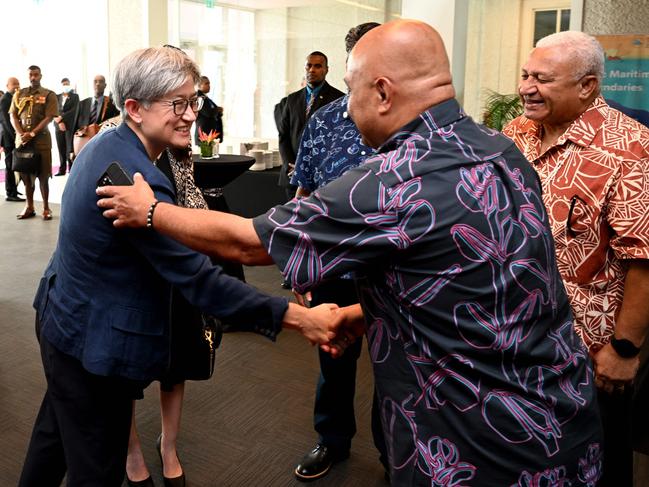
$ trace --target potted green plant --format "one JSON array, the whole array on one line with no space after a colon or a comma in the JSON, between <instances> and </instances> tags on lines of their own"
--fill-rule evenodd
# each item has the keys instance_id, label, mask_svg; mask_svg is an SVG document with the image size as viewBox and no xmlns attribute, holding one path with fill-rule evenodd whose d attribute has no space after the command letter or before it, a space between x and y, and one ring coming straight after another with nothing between
<instances>
[{"instance_id":1,"label":"potted green plant","mask_svg":"<svg viewBox=\"0 0 649 487\"><path fill-rule=\"evenodd\" d=\"M485 105L483 113L483 121L484 125L499 131L510 121L523 113L523 108L518 94L501 94L491 90L486 91L487 96L485 101Z\"/></svg>"}]
</instances>

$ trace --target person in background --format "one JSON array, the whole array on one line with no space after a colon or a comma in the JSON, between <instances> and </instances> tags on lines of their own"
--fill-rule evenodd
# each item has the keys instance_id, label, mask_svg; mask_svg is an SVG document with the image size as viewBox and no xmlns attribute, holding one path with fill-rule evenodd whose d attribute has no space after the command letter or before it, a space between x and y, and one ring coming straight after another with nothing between
<instances>
[{"instance_id":1,"label":"person in background","mask_svg":"<svg viewBox=\"0 0 649 487\"><path fill-rule=\"evenodd\" d=\"M74 120L76 115L79 102L79 96L74 92L72 87L68 78L63 78L61 81L62 92L57 95L59 115L54 118L55 134L59 156L60 166L56 176L62 176L66 174L66 169L72 167L72 155L73 151L72 144L72 139L74 131Z\"/></svg>"},{"instance_id":2,"label":"person in background","mask_svg":"<svg viewBox=\"0 0 649 487\"><path fill-rule=\"evenodd\" d=\"M362 349L362 339L358 339L348 347L342 357L334 358L319 348L320 374L316 390L314 409L314 427L318 435L317 445L305 455L295 469L295 476L302 481L310 481L327 475L333 463L348 457L356 427L354 404L356 385L356 365ZM348 170L358 166L375 152L363 143L359 132L347 112L347 97L342 97L319 109L309 118L303 133L291 184L298 186L296 197L307 197L313 192L341 176ZM298 302L308 302L311 306L331 301L342 307L359 303L352 274L347 274L322 283L304 296L297 294ZM387 458L380 421L378 405L375 400L372 409L372 433L383 464L387 467ZM348 55L361 37L380 24L371 22L361 24L350 29L345 38L346 51Z\"/></svg>"},{"instance_id":3,"label":"person in background","mask_svg":"<svg viewBox=\"0 0 649 487\"><path fill-rule=\"evenodd\" d=\"M573 309L575 330L587 347L594 361L599 404L604 426L604 476L600 486L630 487L633 483L633 465L631 411L633 384L639 365L639 352L649 330L649 147L649 129L610 107L601 96L600 87L604 72L604 50L595 38L584 33L568 31L551 35L539 40L523 67L519 87L525 113L504 127L504 133L512 139L537 171L541 181L543 201L548 212L559 268Z\"/></svg>"},{"instance_id":4,"label":"person in background","mask_svg":"<svg viewBox=\"0 0 649 487\"><path fill-rule=\"evenodd\" d=\"M366 329L393 486L467 485L490 486L568 485L584 487L596 485L601 474L601 430L591 363L586 349L574 330L570 305L559 273L539 178L512 141L477 124L465 114L456 100L445 46L435 29L419 21L398 20L373 29L360 39L348 58L345 80L349 90L348 110L366 144L378 152L306 198L295 199L253 219L160 203L151 221L154 229L191 247L249 264L266 264L270 257L301 293L327 280L354 270L361 304L340 309L345 319L335 343L347 343ZM99 205L115 227L143 227L155 195L139 174L133 186L98 187Z\"/></svg>"},{"instance_id":5,"label":"person in background","mask_svg":"<svg viewBox=\"0 0 649 487\"><path fill-rule=\"evenodd\" d=\"M278 184L286 190L287 199L293 198L297 188L290 184L290 178L294 168L302 132L309 117L319 108L341 97L343 93L326 82L326 76L328 72L328 60L326 55L319 51L315 51L307 56L305 64L305 72L306 86L299 90L288 95L284 104L283 103L278 131L279 139L279 148L282 159L282 164Z\"/></svg>"},{"instance_id":6,"label":"person in background","mask_svg":"<svg viewBox=\"0 0 649 487\"><path fill-rule=\"evenodd\" d=\"M25 201L18 193L16 178L13 169L13 150L15 147L15 140L16 132L11 122L11 118L9 112L13 96L19 88L19 80L14 77L10 77L6 83L7 90L0 99L0 125L2 128L2 134L0 141L5 153L5 189L6 195L5 199L8 201L18 202Z\"/></svg>"},{"instance_id":7,"label":"person in background","mask_svg":"<svg viewBox=\"0 0 649 487\"><path fill-rule=\"evenodd\" d=\"M199 351L195 349L195 342L185 338L187 334L183 332L186 327L192 326L201 328L202 316L199 310L191 306L179 291L175 287L171 297L171 336L170 365L164 377L160 378L160 400L161 432L155 445L162 461L164 484L170 487L184 487L186 477L177 453L177 440L180 428L185 387L186 373L183 364ZM176 203L189 208L209 208L201 192L194 183L191 151L189 147L182 150L165 148L156 165L167 177L174 186L176 193ZM139 436L137 432L134 400L134 409L126 464L127 484L132 487L153 487L152 479L144 459Z\"/></svg>"},{"instance_id":8,"label":"person in background","mask_svg":"<svg viewBox=\"0 0 649 487\"><path fill-rule=\"evenodd\" d=\"M179 49L163 47L137 50L124 58L115 66L113 87L116 101L122 112L124 123L93 138L81 152L66 185L62 199L58 244L46 269L35 298L38 334L47 387L31 438L19 485L23 487L59 486L65 475L69 485L96 485L119 486L124 479L133 400L142 397L142 390L153 380L164 376L168 365L171 335L168 300L174 287L193 305L219 318L226 318L246 329L274 339L284 326L298 329L311 343L326 343L336 335L335 305L325 305L308 310L282 298L266 296L240 281L226 275L206 257L150 230L122 232L108 224L97 207L95 189L115 160L128 177L137 171L146 174L155 186L158 200L172 202L176 197L175 188L154 163L167 147L182 150L190 144L192 126L201 101L194 93L199 74L196 64ZM148 211L153 216L155 204ZM162 444L163 459L167 452Z\"/></svg>"},{"instance_id":9,"label":"person in background","mask_svg":"<svg viewBox=\"0 0 649 487\"><path fill-rule=\"evenodd\" d=\"M213 131L219 134L218 138L219 142L223 142L223 124L222 120L223 112L223 108L215 104L207 95L210 91L211 87L209 78L206 76L201 76L198 86L197 95L204 97L204 103L196 118L195 141L198 141L198 131L199 127L206 135Z\"/></svg>"},{"instance_id":10,"label":"person in background","mask_svg":"<svg viewBox=\"0 0 649 487\"><path fill-rule=\"evenodd\" d=\"M79 103L77 112L74 123L75 131L92 124L100 124L109 119L119 115L119 111L110 97L104 94L107 85L104 75L95 75L93 83L94 96L86 98Z\"/></svg>"},{"instance_id":11,"label":"person in background","mask_svg":"<svg viewBox=\"0 0 649 487\"><path fill-rule=\"evenodd\" d=\"M52 212L49 206L49 179L52 175L52 166L51 153L52 143L48 125L58 114L57 100L54 92L41 86L42 73L38 66L34 65L28 67L29 87L18 90L14 95L10 109L13 125L16 131L17 147L27 146L35 148L40 157L40 168L38 174L19 173L25 187L26 205L24 210L16 217L20 220L31 218L35 216L34 197L35 182L38 178L40 191L43 201L43 209L42 218L47 221L52 219Z\"/></svg>"}]
</instances>

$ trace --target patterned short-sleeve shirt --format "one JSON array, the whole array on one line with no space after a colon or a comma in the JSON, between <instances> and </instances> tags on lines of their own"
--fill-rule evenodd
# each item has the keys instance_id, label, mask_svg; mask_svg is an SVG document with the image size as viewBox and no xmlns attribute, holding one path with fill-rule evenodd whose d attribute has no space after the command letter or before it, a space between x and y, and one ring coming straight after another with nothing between
<instances>
[{"instance_id":1,"label":"patterned short-sleeve shirt","mask_svg":"<svg viewBox=\"0 0 649 487\"><path fill-rule=\"evenodd\" d=\"M453 99L425 111L380 148L377 154L306 198L294 200L254 219L255 232L286 277L301 291L351 270L361 270L364 278L359 281L359 296L367 324L368 346L372 360L393 486L516 486L551 485L594 486L600 474L600 433L591 366L585 347L574 331L570 307L555 261L555 253L536 173L508 138L474 123Z\"/></svg>"},{"instance_id":2,"label":"patterned short-sleeve shirt","mask_svg":"<svg viewBox=\"0 0 649 487\"><path fill-rule=\"evenodd\" d=\"M302 136L294 173L290 183L312 192L340 176L348 170L361 164L363 160L374 153L373 149L363 144L361 135L353 122L349 117L347 111L347 95L322 107L310 117Z\"/></svg>"},{"instance_id":3,"label":"patterned short-sleeve shirt","mask_svg":"<svg viewBox=\"0 0 649 487\"><path fill-rule=\"evenodd\" d=\"M548 212L556 248L558 265L569 296L575 317L576 330L588 347L595 351L610 341L624 294L624 285L629 259L649 259L649 129L608 106L602 97L598 97L584 113L572 123L553 145L542 153L541 146L541 125L522 116L514 120L504 129L504 133L512 139L537 171L542 181L543 199Z\"/></svg>"}]
</instances>

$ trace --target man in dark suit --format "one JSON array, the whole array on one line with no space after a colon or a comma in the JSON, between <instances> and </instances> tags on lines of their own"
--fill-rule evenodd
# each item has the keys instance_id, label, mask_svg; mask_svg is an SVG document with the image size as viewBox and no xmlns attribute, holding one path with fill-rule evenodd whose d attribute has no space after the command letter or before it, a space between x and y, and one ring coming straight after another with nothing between
<instances>
[{"instance_id":1,"label":"man in dark suit","mask_svg":"<svg viewBox=\"0 0 649 487\"><path fill-rule=\"evenodd\" d=\"M75 131L90 124L100 124L110 118L117 116L119 112L110 97L103 94L106 88L106 81L104 75L96 75L93 82L95 96L86 98L80 102L75 124Z\"/></svg>"},{"instance_id":2,"label":"man in dark suit","mask_svg":"<svg viewBox=\"0 0 649 487\"><path fill-rule=\"evenodd\" d=\"M222 120L223 108L219 106L207 96L211 88L208 76L201 76L197 91L197 95L204 97L204 102L201 110L197 113L195 135L195 141L198 141L198 129L200 128L204 133L208 134L213 130L219 134L218 138L219 142L223 142L223 124Z\"/></svg>"},{"instance_id":3,"label":"man in dark suit","mask_svg":"<svg viewBox=\"0 0 649 487\"><path fill-rule=\"evenodd\" d=\"M71 169L72 161L70 155L72 152L72 139L74 131L74 120L76 115L79 102L79 96L73 91L68 78L61 79L62 88L62 92L56 96L59 110L59 115L53 119L55 129L55 133L60 162L60 166L56 176L61 176L65 175L67 166Z\"/></svg>"},{"instance_id":4,"label":"man in dark suit","mask_svg":"<svg viewBox=\"0 0 649 487\"><path fill-rule=\"evenodd\" d=\"M281 122L278 128L279 136L279 148L283 163L280 172L279 185L286 188L287 199L295 197L296 186L290 185L290 178L289 174L294 168L299 145L303 130L310 115L319 108L341 97L344 93L328 84L325 79L328 72L328 60L326 55L319 51L315 51L307 56L305 66L306 87L288 95L282 111Z\"/></svg>"},{"instance_id":5,"label":"man in dark suit","mask_svg":"<svg viewBox=\"0 0 649 487\"><path fill-rule=\"evenodd\" d=\"M2 128L2 136L0 143L4 149L5 155L5 188L7 201L25 201L18 194L16 181L13 169L13 150L15 147L15 130L10 120L9 111L13 95L19 88L19 83L18 79L14 77L10 77L7 82L7 90L0 99L0 124Z\"/></svg>"}]
</instances>

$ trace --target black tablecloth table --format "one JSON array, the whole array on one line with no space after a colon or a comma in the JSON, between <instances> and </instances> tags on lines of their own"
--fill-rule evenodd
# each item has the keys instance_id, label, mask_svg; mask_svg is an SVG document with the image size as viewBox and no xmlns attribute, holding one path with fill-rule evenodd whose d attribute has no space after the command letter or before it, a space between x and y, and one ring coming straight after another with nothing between
<instances>
[{"instance_id":1,"label":"black tablecloth table","mask_svg":"<svg viewBox=\"0 0 649 487\"><path fill-rule=\"evenodd\" d=\"M197 154L193 156L194 168L194 179L196 184L201 190L210 209L225 212L231 212L225 197L223 188L244 173L255 162L254 158L246 156L230 155L225 154L215 158L206 159ZM243 268L240 264L221 260L211 259L222 267L227 274L245 281Z\"/></svg>"},{"instance_id":2,"label":"black tablecloth table","mask_svg":"<svg viewBox=\"0 0 649 487\"><path fill-rule=\"evenodd\" d=\"M286 194L283 187L278 186L279 172L279 168L276 168L263 171L247 171L223 189L232 213L248 218L251 218L264 213L274 206L282 204L286 202Z\"/></svg>"},{"instance_id":3,"label":"black tablecloth table","mask_svg":"<svg viewBox=\"0 0 649 487\"><path fill-rule=\"evenodd\" d=\"M223 192L223 188L241 175L255 162L254 158L248 156L232 155L227 154L221 155L217 158L203 158L199 155L193 154L194 170L194 177L196 185L204 192L209 192L213 196L221 196Z\"/></svg>"}]
</instances>

